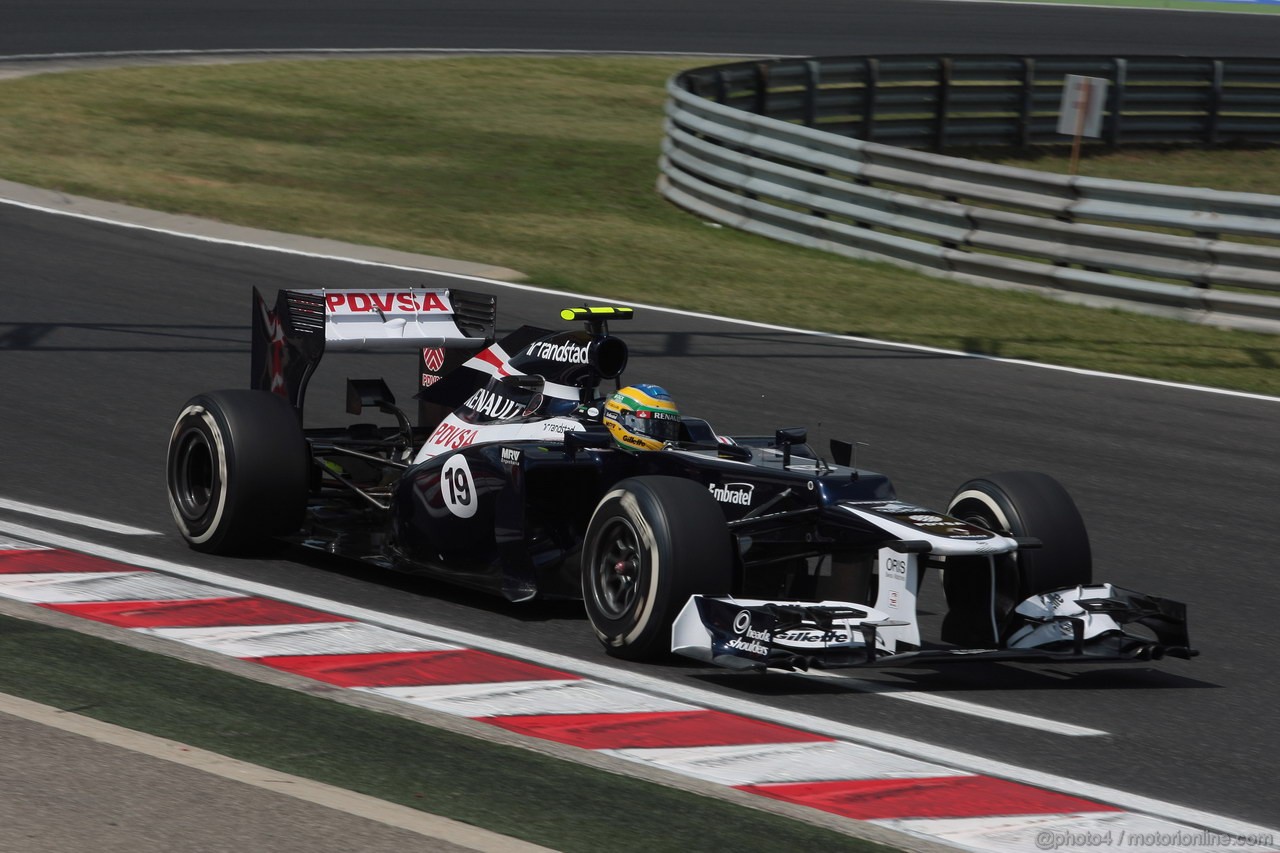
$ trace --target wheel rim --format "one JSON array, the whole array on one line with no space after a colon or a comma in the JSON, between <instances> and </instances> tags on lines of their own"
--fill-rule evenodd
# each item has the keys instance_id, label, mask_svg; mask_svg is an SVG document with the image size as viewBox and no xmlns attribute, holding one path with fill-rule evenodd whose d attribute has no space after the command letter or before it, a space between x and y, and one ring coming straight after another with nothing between
<instances>
[{"instance_id":1,"label":"wheel rim","mask_svg":"<svg viewBox=\"0 0 1280 853\"><path fill-rule=\"evenodd\" d=\"M1007 536L1013 535L1004 524L994 517L989 508L976 501L966 501L953 508L951 515L968 523L973 524L996 533Z\"/></svg>"},{"instance_id":2,"label":"wheel rim","mask_svg":"<svg viewBox=\"0 0 1280 853\"><path fill-rule=\"evenodd\" d=\"M601 546L593 563L592 577L594 598L603 614L610 619L620 619L632 611L639 595L641 574L643 566L639 537L634 527L625 519L613 519L601 532L600 538Z\"/></svg>"},{"instance_id":3,"label":"wheel rim","mask_svg":"<svg viewBox=\"0 0 1280 853\"><path fill-rule=\"evenodd\" d=\"M213 451L206 435L199 429L189 428L179 437L170 482L171 491L177 506L184 518L197 522L207 513L213 498L215 486L215 468Z\"/></svg>"},{"instance_id":4,"label":"wheel rim","mask_svg":"<svg viewBox=\"0 0 1280 853\"><path fill-rule=\"evenodd\" d=\"M954 517L1006 537L1012 537L1016 535L1010 528L1010 525L998 519L992 509L978 501L966 501L954 507ZM1006 555L1017 566L1019 557L1017 550Z\"/></svg>"}]
</instances>

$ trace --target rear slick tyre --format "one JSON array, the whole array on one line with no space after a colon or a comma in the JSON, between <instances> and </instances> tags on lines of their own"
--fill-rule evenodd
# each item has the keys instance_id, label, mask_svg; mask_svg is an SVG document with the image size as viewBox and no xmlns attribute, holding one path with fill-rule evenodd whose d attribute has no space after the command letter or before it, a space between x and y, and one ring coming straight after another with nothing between
<instances>
[{"instance_id":1,"label":"rear slick tyre","mask_svg":"<svg viewBox=\"0 0 1280 853\"><path fill-rule=\"evenodd\" d=\"M169 504L178 529L193 549L215 554L236 554L258 547L271 537L293 533L302 526L308 494L308 450L296 410L282 397L259 390L224 390L197 395L187 402L177 418L169 440L166 475Z\"/></svg>"},{"instance_id":2,"label":"rear slick tyre","mask_svg":"<svg viewBox=\"0 0 1280 853\"><path fill-rule=\"evenodd\" d=\"M721 509L705 488L690 480L661 476L644 476L621 481L598 504L587 530L582 553L582 590L586 611L597 637L611 655L630 660L650 660L670 653L672 623L691 595L727 596L732 582L731 540Z\"/></svg>"}]
</instances>

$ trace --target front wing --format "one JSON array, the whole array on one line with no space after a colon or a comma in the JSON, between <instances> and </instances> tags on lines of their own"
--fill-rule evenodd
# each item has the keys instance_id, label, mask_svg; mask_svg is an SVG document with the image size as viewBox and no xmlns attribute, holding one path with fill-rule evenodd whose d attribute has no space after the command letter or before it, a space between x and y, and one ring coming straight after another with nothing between
<instances>
[{"instance_id":1,"label":"front wing","mask_svg":"<svg viewBox=\"0 0 1280 853\"><path fill-rule=\"evenodd\" d=\"M1102 584L1036 595L1017 607L1023 623L999 648L902 648L885 629L906 625L871 607L844 602L785 602L692 596L674 622L672 648L675 653L708 663L739 670L798 670L877 666L903 666L979 660L998 661L1099 663L1159 659L1166 656L1189 659L1199 653L1189 646L1184 604Z\"/></svg>"}]
</instances>

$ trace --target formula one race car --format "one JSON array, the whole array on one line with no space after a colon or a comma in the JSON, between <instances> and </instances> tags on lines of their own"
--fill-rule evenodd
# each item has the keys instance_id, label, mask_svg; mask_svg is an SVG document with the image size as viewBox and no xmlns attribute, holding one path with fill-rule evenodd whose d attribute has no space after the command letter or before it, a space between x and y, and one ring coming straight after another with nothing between
<instances>
[{"instance_id":1,"label":"formula one race car","mask_svg":"<svg viewBox=\"0 0 1280 853\"><path fill-rule=\"evenodd\" d=\"M607 325L631 317L628 307L567 308L561 318L586 327L558 332L525 326L495 342L496 303L490 296L453 289L390 291L281 291L273 309L254 291L252 389L200 393L182 408L168 444L167 481L173 517L192 548L239 553L270 537L495 593L512 600L580 597L600 642L617 657L647 660L673 651L704 661L741 669L865 666L975 659L1090 662L1191 656L1183 604L1092 581L1090 548L1081 517L1064 488L1043 473L1011 472L973 479L960 487L944 513L899 500L885 475L850 466L851 444L833 440L829 462L809 447L804 429L780 429L772 436L721 437L706 421L680 415L658 387L621 387L629 350ZM347 410L355 416L374 408L396 423L303 428L305 389L325 350L397 347L416 350L420 382L416 427L381 380L347 380ZM941 569L948 608L939 643L922 644L915 606L922 579L928 568Z\"/></svg>"}]
</instances>

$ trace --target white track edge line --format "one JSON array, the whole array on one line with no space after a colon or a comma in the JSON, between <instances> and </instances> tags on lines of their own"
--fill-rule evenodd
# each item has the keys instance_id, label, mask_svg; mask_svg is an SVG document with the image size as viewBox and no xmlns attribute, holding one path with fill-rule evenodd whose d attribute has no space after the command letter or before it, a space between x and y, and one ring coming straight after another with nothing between
<instances>
[{"instance_id":1,"label":"white track edge line","mask_svg":"<svg viewBox=\"0 0 1280 853\"><path fill-rule=\"evenodd\" d=\"M124 221L0 197L1 204L113 226L203 242L324 260L453 278L498 287L573 299L612 302L622 301L631 306L654 312L745 327L876 346L1062 372L1082 376L1125 381L1148 385L1268 402L1280 402L1280 396L1212 387L983 354L978 354L936 347L805 329L649 304L636 301L496 280L473 275L309 251L211 236Z\"/></svg>"},{"instance_id":2,"label":"white track edge line","mask_svg":"<svg viewBox=\"0 0 1280 853\"><path fill-rule=\"evenodd\" d=\"M101 530L108 532L134 536L157 536L162 535L157 531L140 528L90 516L64 511L11 499L0 497L0 509L31 515L40 516L50 520L60 521Z\"/></svg>"},{"instance_id":3,"label":"white track edge line","mask_svg":"<svg viewBox=\"0 0 1280 853\"><path fill-rule=\"evenodd\" d=\"M815 670L805 673L797 673L790 676L837 685L852 692L870 694L963 714L1060 735L1076 737L1110 735L1107 731L1077 725L1042 717L928 693L923 693L893 685L864 679L831 671Z\"/></svg>"},{"instance_id":4,"label":"white track edge line","mask_svg":"<svg viewBox=\"0 0 1280 853\"><path fill-rule=\"evenodd\" d=\"M834 721L799 712L787 711L741 698L726 698L715 693L608 666L351 605L282 588L222 575L215 572L33 528L0 521L0 533L79 551L241 591L346 616L379 625L563 669L618 685L639 689L687 702L752 717L978 773L991 775L1084 798L1096 799L1132 811L1234 835L1276 833L1273 829L1136 794L1023 767L899 736Z\"/></svg>"}]
</instances>

